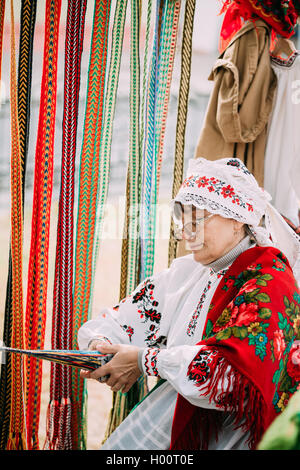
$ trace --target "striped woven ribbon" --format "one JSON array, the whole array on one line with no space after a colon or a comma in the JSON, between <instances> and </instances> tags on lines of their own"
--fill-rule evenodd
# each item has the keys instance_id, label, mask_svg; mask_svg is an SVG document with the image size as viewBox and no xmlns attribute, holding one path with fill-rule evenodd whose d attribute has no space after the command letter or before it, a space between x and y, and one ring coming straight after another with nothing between
<instances>
[{"instance_id":1,"label":"striped woven ribbon","mask_svg":"<svg viewBox=\"0 0 300 470\"><path fill-rule=\"evenodd\" d=\"M31 241L28 274L27 299L25 325L25 343L26 349L42 349L44 344L46 315L46 308L48 273L48 255L51 199L53 182L53 159L56 101L57 81L57 61L59 24L61 7L61 0L47 0L46 4L45 27L44 54L39 120L35 160L35 172L32 223ZM37 366L35 358L30 358L26 372L26 400L27 440L29 449L38 449L39 445L38 432L39 426L40 400L42 373L42 368Z\"/></svg>"},{"instance_id":2,"label":"striped woven ribbon","mask_svg":"<svg viewBox=\"0 0 300 470\"><path fill-rule=\"evenodd\" d=\"M114 356L110 354L105 354L98 351L63 350L62 349L56 350L28 350L20 348L0 347L0 350L5 357L1 359L4 363L11 354L19 356L25 355L31 357L41 360L49 361L60 365L69 366L79 369L83 369L92 371L105 364Z\"/></svg>"},{"instance_id":3,"label":"striped woven ribbon","mask_svg":"<svg viewBox=\"0 0 300 470\"><path fill-rule=\"evenodd\" d=\"M156 25L147 99L147 116L144 122L145 94L140 101L140 59L139 55L140 29L140 1L132 0L131 7L130 95L130 135L129 158L126 189L126 208L122 249L120 293L120 299L130 294L139 281L140 271L140 235L139 230L140 216L143 220L143 209L140 214L141 202L141 179L143 156L141 149L143 142L142 135L146 140L145 147L149 165L145 165L144 172L148 171L150 183L149 194L157 189L157 179L152 177L153 168L159 176L160 168L159 163L152 163L160 152L160 157L157 162L161 159L165 125L174 58L178 24L180 2L157 2ZM143 397L147 390L147 386L144 376L125 396L119 393L113 395L113 407L111 411L105 437L105 440L123 420L131 410ZM144 62L144 72L147 62L147 54L150 28L151 4L148 4L146 38ZM149 272L149 253L142 252L142 259L147 259ZM146 131L140 127L145 121ZM154 246L150 257L154 258ZM155 137L159 143L159 145L155 146ZM152 211L152 222L156 213ZM143 84L147 83L144 76ZM156 138L157 132L160 138ZM146 207L150 210L150 204Z\"/></svg>"},{"instance_id":4,"label":"striped woven ribbon","mask_svg":"<svg viewBox=\"0 0 300 470\"><path fill-rule=\"evenodd\" d=\"M130 53L130 121L129 152L126 191L126 210L123 240L122 253L126 255L122 260L121 271L126 273L126 290L120 293L120 299L130 294L135 287L137 282L138 256L137 248L138 236L138 226L139 192L140 146L140 67L139 46L140 20L139 1L131 0L131 30Z\"/></svg>"},{"instance_id":5,"label":"striped woven ribbon","mask_svg":"<svg viewBox=\"0 0 300 470\"><path fill-rule=\"evenodd\" d=\"M107 56L107 49L111 0L95 0L94 17L88 79L88 83L84 129L80 163L78 212L76 234L75 265L75 273L73 299L74 304L73 311L73 349L77 348L77 336L78 330L82 323L86 322L89 316L89 310L92 282L94 246L96 223L95 225L96 216L99 176L99 168L100 142L103 119L103 110ZM75 423L73 448L85 449L86 445L86 429L85 424L86 402L86 388L77 371L72 370L72 401L75 413L73 423Z\"/></svg>"},{"instance_id":6,"label":"striped woven ribbon","mask_svg":"<svg viewBox=\"0 0 300 470\"><path fill-rule=\"evenodd\" d=\"M94 281L95 275L95 271L98 258L102 227L104 218L105 204L107 199L109 174L110 168L111 149L113 130L113 122L114 118L119 80L120 68L123 44L127 5L128 0L116 2L112 33L110 57L110 64L107 76L107 81L105 93L105 102L103 123L100 152L100 165L98 191L97 204L96 234L93 261L93 271L92 282ZM89 311L91 311L93 294L93 287L90 298Z\"/></svg>"},{"instance_id":7,"label":"striped woven ribbon","mask_svg":"<svg viewBox=\"0 0 300 470\"><path fill-rule=\"evenodd\" d=\"M15 296L15 291L21 282L22 270L22 222L23 218L25 175L28 147L32 65L32 57L34 30L36 14L36 0L23 0L21 8L18 77L18 85L15 80L15 72L11 73L12 97L12 119L14 142L12 146L12 157L14 156L13 170L11 174L13 178L11 187L12 195L12 208L13 220L12 237L9 258L9 265L5 309L3 341L8 345L22 345L23 339L23 321L22 316L23 308L20 304L22 292L22 286ZM1 366L0 394L0 448L25 446L24 437L24 424L20 409L24 406L20 381L21 365L19 360L8 358L7 362ZM0 24L3 25L4 6L6 2L2 1L0 11ZM14 66L14 45L12 44L12 56L11 65ZM18 266L17 281L13 281L13 276ZM17 111L15 97L17 89L18 94ZM14 311L16 301L20 307ZM18 412L17 418L11 406ZM12 378L12 370L17 371ZM16 239L13 245L13 238Z\"/></svg>"},{"instance_id":8,"label":"striped woven ribbon","mask_svg":"<svg viewBox=\"0 0 300 470\"><path fill-rule=\"evenodd\" d=\"M140 71L139 45L140 23L140 4L139 0L131 0L131 25L130 48L130 124L129 157L126 187L126 207L123 240L122 245L121 275L120 290L120 298L126 297L128 291L134 289L137 279L138 257L138 233L139 183L140 151ZM136 402L140 400L144 395L145 391L145 381L141 380L131 388L129 392L125 395L120 393L113 393L113 405L109 417L108 424L105 435L106 440L128 414Z\"/></svg>"},{"instance_id":9,"label":"striped woven ribbon","mask_svg":"<svg viewBox=\"0 0 300 470\"><path fill-rule=\"evenodd\" d=\"M11 110L11 193L12 197L11 212L11 245L12 267L12 304L13 319L11 339L11 344L17 347L23 347L23 295L22 274L23 268L22 264L23 242L22 186L21 175L21 165L17 92L17 80L15 58L15 41L13 0L11 0ZM19 357L13 357L11 363L12 376L11 391L11 414L7 449L21 449L25 447L25 435L24 431L22 385L20 378L22 374L22 364Z\"/></svg>"},{"instance_id":10,"label":"striped woven ribbon","mask_svg":"<svg viewBox=\"0 0 300 470\"><path fill-rule=\"evenodd\" d=\"M52 349L72 349L72 326L73 304L72 292L73 286L73 228L74 206L74 175L75 167L77 126L80 80L81 60L83 43L86 6L86 0L69 0L67 14L65 49L64 107L63 112L62 158L61 184L59 205L53 302L52 331ZM51 364L50 398L47 417L47 431L45 447L50 449L65 450L72 450L72 422L71 397L72 377L70 368L58 363Z\"/></svg>"},{"instance_id":11,"label":"striped woven ribbon","mask_svg":"<svg viewBox=\"0 0 300 470\"><path fill-rule=\"evenodd\" d=\"M176 1L165 0L157 3L156 31L151 64L148 88L148 95L145 126L144 161L142 189L142 198L143 210L141 214L141 269L140 280L152 275L153 271L156 227L157 199L159 187L161 165L170 91L176 46L176 42L178 30L180 7L180 0Z\"/></svg>"},{"instance_id":12,"label":"striped woven ribbon","mask_svg":"<svg viewBox=\"0 0 300 470\"><path fill-rule=\"evenodd\" d=\"M194 19L196 0L186 0L185 15L182 37L181 64L181 72L179 92L177 118L175 147L174 166L173 175L172 198L174 198L179 190L183 179L184 163L185 137L188 108L189 91L190 87L191 64L192 56L192 43ZM177 242L174 237L173 233L174 229L173 221L171 218L171 225L169 245L168 263L170 265L173 259L176 258L177 250Z\"/></svg>"}]
</instances>

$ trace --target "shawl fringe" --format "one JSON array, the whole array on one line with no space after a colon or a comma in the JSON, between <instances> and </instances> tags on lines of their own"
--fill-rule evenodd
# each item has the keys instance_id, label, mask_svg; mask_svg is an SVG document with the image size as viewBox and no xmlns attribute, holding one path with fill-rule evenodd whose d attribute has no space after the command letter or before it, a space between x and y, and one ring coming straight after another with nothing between
<instances>
[{"instance_id":1,"label":"shawl fringe","mask_svg":"<svg viewBox=\"0 0 300 470\"><path fill-rule=\"evenodd\" d=\"M241 428L246 433L250 433L247 443L250 449L255 449L261 438L265 430L263 422L263 416L265 416L266 408L264 400L261 393L248 378L243 375L236 369L219 353L219 357L217 363L217 367L214 372L208 379L203 394L203 387L200 394L204 396L209 396L209 402L214 401L220 409L220 411L195 407L186 401L182 396L178 398L184 400L188 406L194 408L190 418L186 423L184 427L180 427L180 418L177 426L175 416L173 426L177 427L172 435L171 450L207 450L209 441L212 436L216 434L216 442L218 439L218 432L221 428L224 417L221 411L227 412L235 416L234 423L236 429ZM230 372L227 371L230 366Z\"/></svg>"}]
</instances>

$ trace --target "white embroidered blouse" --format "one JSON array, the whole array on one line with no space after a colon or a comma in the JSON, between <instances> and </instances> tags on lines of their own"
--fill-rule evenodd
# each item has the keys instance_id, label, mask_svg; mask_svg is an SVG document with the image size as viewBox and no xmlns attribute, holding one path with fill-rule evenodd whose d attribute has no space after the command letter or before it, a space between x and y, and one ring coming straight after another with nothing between
<instances>
[{"instance_id":1,"label":"white embroidered blouse","mask_svg":"<svg viewBox=\"0 0 300 470\"><path fill-rule=\"evenodd\" d=\"M113 344L131 344L140 347L139 363L142 373L151 376L158 376L167 381L163 386L164 393L154 393L132 412L107 441L103 448L108 449L116 448L131 449L169 449L173 413L167 415L168 424L164 439L160 437L156 444L149 437L151 433L149 425L144 441L136 442L121 438L123 423L133 419L136 411L146 407L149 416L149 403L153 403L153 409L160 405L153 398L168 400L169 392L169 404L175 405L178 392L194 405L206 408L219 409L209 396L201 396L201 388L205 388L205 373L201 377L201 383L188 374L189 365L194 361L201 363L201 371L205 370L211 360L214 353L205 351L205 346L196 346L197 342L201 341L207 314L213 295L220 281L236 257L251 246L250 237L245 237L234 249L218 260L206 266L195 261L192 254L174 260L170 267L140 283L131 295L120 302L116 307L102 309L98 317L87 322L80 328L78 335L79 349L88 349L89 343L96 338L104 338ZM228 445L228 439L233 442L231 448L241 439L242 433L235 431L232 441L231 430L224 446ZM156 426L166 427L159 414ZM154 422L150 412L149 421Z\"/></svg>"}]
</instances>

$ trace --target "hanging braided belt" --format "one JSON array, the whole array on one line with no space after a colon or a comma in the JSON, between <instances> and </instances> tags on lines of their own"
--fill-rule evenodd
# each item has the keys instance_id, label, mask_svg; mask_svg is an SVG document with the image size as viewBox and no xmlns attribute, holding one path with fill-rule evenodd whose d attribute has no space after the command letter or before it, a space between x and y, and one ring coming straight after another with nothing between
<instances>
[{"instance_id":1,"label":"hanging braided belt","mask_svg":"<svg viewBox=\"0 0 300 470\"><path fill-rule=\"evenodd\" d=\"M39 120L35 162L35 172L33 206L31 242L28 275L27 299L25 325L25 344L27 349L42 349L44 344L46 315L46 308L48 273L48 258L50 213L53 178L53 154L56 104L58 33L61 5L61 1L47 0L46 7L44 57ZM38 435L42 370L37 364L35 358L30 358L26 372L26 411L28 448L38 449L39 445Z\"/></svg>"},{"instance_id":2,"label":"hanging braided belt","mask_svg":"<svg viewBox=\"0 0 300 470\"><path fill-rule=\"evenodd\" d=\"M188 103L190 83L192 48L193 25L194 21L195 7L196 0L186 0L185 16L182 37L181 66L181 71L178 104L175 150L173 177L172 198L174 198L179 190L183 179L184 161L185 137L188 107ZM171 219L171 225L169 245L168 263L170 265L174 258L176 258L177 248L177 242L173 234L174 227L173 223L173 219Z\"/></svg>"},{"instance_id":3,"label":"hanging braided belt","mask_svg":"<svg viewBox=\"0 0 300 470\"><path fill-rule=\"evenodd\" d=\"M11 165L11 193L12 197L11 226L12 283L11 287L12 297L11 303L13 315L13 319L11 337L11 344L17 347L23 347L23 311L22 258L23 248L22 244L23 232L22 195L22 183L21 178L22 176L19 131L18 104L17 95L17 82L15 58L15 41L13 1L11 1L11 134L12 138ZM7 449L20 449L25 448L25 432L23 414L23 408L22 385L21 379L22 373L22 364L19 357L13 357L11 363L12 376L11 391L11 411L9 433L7 445Z\"/></svg>"},{"instance_id":4,"label":"hanging braided belt","mask_svg":"<svg viewBox=\"0 0 300 470\"><path fill-rule=\"evenodd\" d=\"M157 193L159 188L160 173L169 96L174 60L179 19L180 1L166 1L157 3L156 24L156 30L150 72L147 105L146 112L144 154L144 164L142 182L142 200L143 210L141 216L141 269L140 280L152 275L153 271L155 242Z\"/></svg>"},{"instance_id":5,"label":"hanging braided belt","mask_svg":"<svg viewBox=\"0 0 300 470\"><path fill-rule=\"evenodd\" d=\"M22 239L25 175L28 147L30 107L33 39L36 13L36 0L23 0L21 8L21 23L19 55L18 85L16 85L15 72L13 68L11 75L12 96L11 100L12 126L12 135L13 139L12 146L12 182L11 186L12 196L12 235L9 256L9 264L5 310L3 339L6 345L22 345L23 339L23 308L21 304L22 288ZM20 381L21 377L22 367L18 359L8 358L7 362L1 366L0 395L0 448L4 450L7 446L11 448L26 447L23 415L21 417L21 406L24 406ZM2 28L3 23L4 9L5 2L1 2L0 23ZM15 58L15 47L12 42L12 53L11 64L14 68ZM18 93L17 111L16 108L16 89ZM13 20L12 22L12 40L13 36ZM12 370L16 371L12 378Z\"/></svg>"},{"instance_id":6,"label":"hanging braided belt","mask_svg":"<svg viewBox=\"0 0 300 470\"><path fill-rule=\"evenodd\" d=\"M72 292L73 286L73 244L74 180L78 110L80 83L80 72L86 8L86 0L70 0L68 4L65 49L64 109L63 114L62 157L61 185L59 205L56 252L53 303L52 332L52 348L70 350L72 346L72 326L73 304ZM45 447L50 449L65 450L72 450L72 430L73 426L71 405L72 389L72 380L71 369L60 364L51 363L50 400L47 417L47 431Z\"/></svg>"},{"instance_id":7,"label":"hanging braided belt","mask_svg":"<svg viewBox=\"0 0 300 470\"><path fill-rule=\"evenodd\" d=\"M80 165L78 212L76 234L75 269L73 308L73 349L77 348L77 335L79 327L88 319L92 284L94 246L99 174L99 160L101 131L103 122L103 108L107 54L108 32L111 0L103 1L95 0L94 19L88 80L87 97L83 140ZM85 413L85 402L86 388L77 371L72 371L72 400L74 412L74 417L73 421L76 425L74 431L74 448L85 448L86 444Z\"/></svg>"}]
</instances>

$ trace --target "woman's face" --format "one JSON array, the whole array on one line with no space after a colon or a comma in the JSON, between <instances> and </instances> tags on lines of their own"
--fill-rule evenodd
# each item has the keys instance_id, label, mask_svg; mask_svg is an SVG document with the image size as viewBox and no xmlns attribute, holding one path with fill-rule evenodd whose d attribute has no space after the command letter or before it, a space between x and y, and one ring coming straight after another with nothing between
<instances>
[{"instance_id":1,"label":"woman's face","mask_svg":"<svg viewBox=\"0 0 300 470\"><path fill-rule=\"evenodd\" d=\"M210 263L225 255L245 237L244 224L240 222L217 215L212 215L200 223L197 227L196 235L192 236L183 228L182 236L186 243L186 248L193 253L195 261L205 265ZM196 208L193 206L183 206L182 221L184 225L210 215L208 211Z\"/></svg>"}]
</instances>

